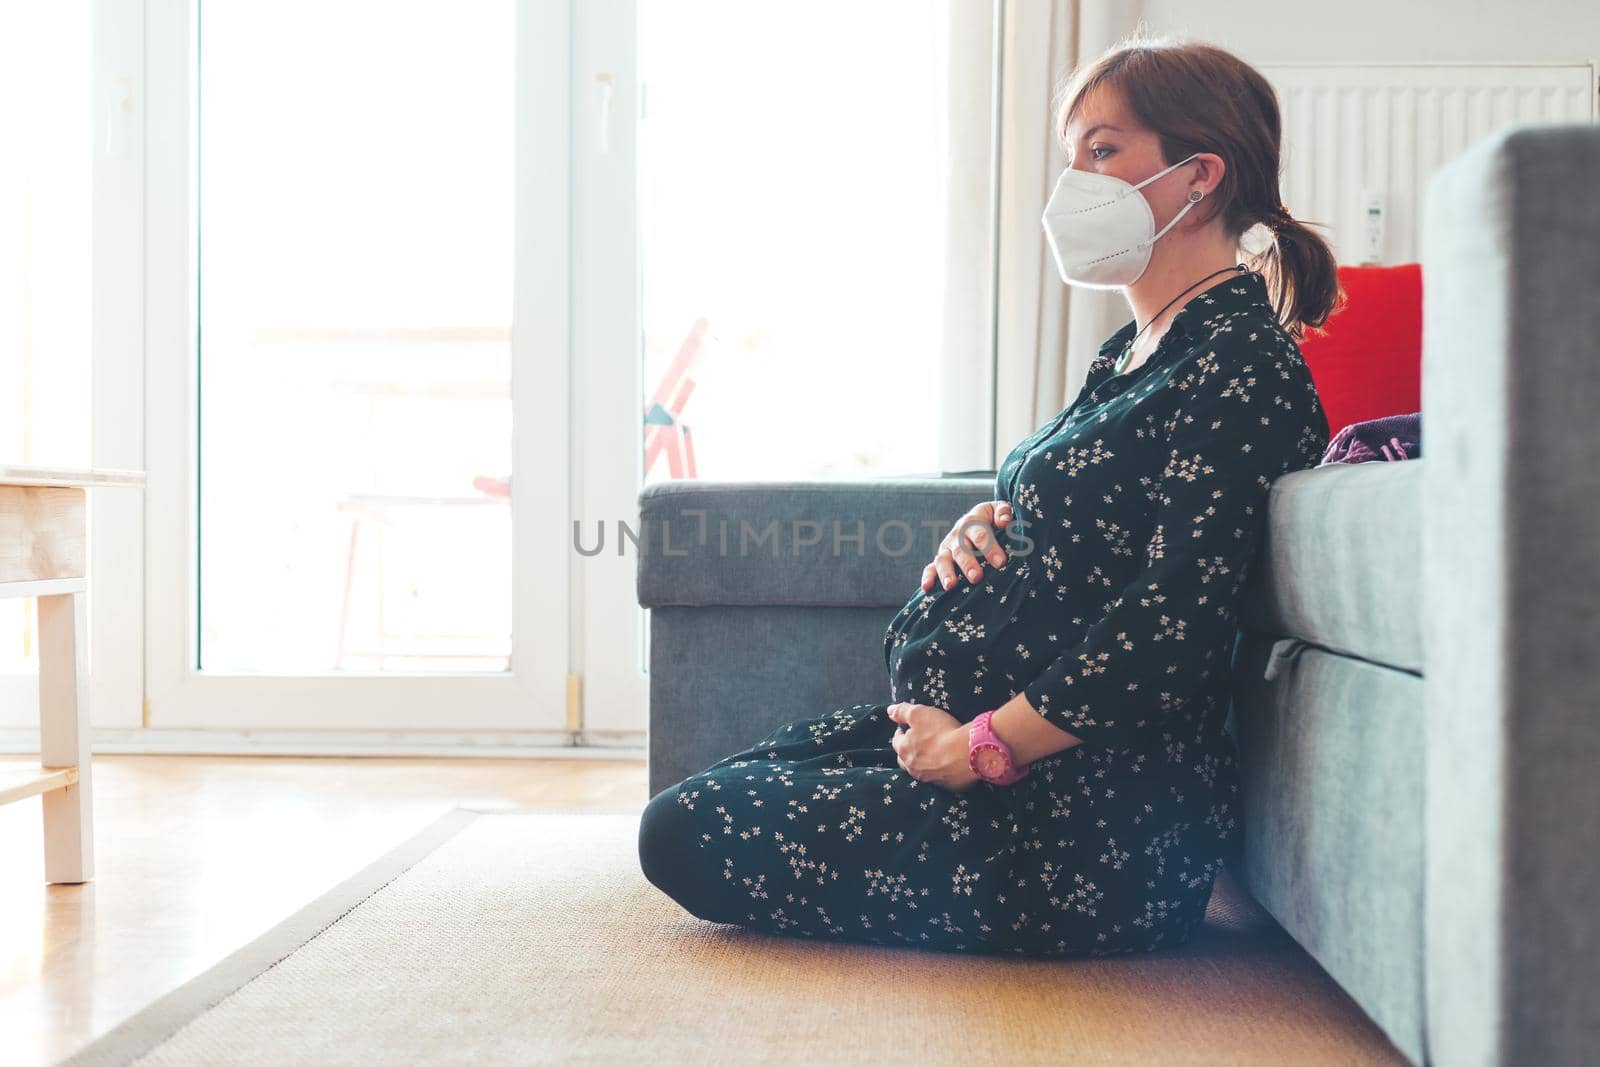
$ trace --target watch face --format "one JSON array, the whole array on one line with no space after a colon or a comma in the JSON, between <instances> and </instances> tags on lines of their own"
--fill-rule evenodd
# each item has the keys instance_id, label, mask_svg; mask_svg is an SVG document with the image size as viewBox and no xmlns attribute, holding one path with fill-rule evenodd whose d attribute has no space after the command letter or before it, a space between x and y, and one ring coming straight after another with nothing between
<instances>
[{"instance_id":1,"label":"watch face","mask_svg":"<svg viewBox=\"0 0 1600 1067\"><path fill-rule=\"evenodd\" d=\"M980 775L989 776L997 776L1005 773L1008 765L1008 761L1002 752L995 746L985 745L976 750L976 770Z\"/></svg>"}]
</instances>

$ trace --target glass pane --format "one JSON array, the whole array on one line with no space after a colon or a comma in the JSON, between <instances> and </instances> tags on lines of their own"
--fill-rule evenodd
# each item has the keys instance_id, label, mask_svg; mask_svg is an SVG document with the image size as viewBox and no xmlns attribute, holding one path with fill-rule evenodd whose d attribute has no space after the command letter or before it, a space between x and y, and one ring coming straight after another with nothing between
<instances>
[{"instance_id":1,"label":"glass pane","mask_svg":"<svg viewBox=\"0 0 1600 1067\"><path fill-rule=\"evenodd\" d=\"M645 482L692 476L721 479L841 478L987 464L991 316L992 4L904 0L794 4L745 0L639 0L639 64L646 91L639 143L642 285ZM963 450L941 408L955 396L972 421L954 432L984 447Z\"/></svg>"},{"instance_id":2,"label":"glass pane","mask_svg":"<svg viewBox=\"0 0 1600 1067\"><path fill-rule=\"evenodd\" d=\"M268 4L204 4L200 24L200 472L200 667L212 672L301 674L329 671L479 672L507 670L511 648L510 335L512 289L514 13L513 3L335 4L297 0Z\"/></svg>"},{"instance_id":3,"label":"glass pane","mask_svg":"<svg viewBox=\"0 0 1600 1067\"><path fill-rule=\"evenodd\" d=\"M0 142L6 146L4 165L0 165L0 462L23 465L89 466L91 457L91 258L93 114L91 104L91 10L87 0L0 6ZM33 598L0 598L0 675L36 678L39 665L36 602Z\"/></svg>"}]
</instances>

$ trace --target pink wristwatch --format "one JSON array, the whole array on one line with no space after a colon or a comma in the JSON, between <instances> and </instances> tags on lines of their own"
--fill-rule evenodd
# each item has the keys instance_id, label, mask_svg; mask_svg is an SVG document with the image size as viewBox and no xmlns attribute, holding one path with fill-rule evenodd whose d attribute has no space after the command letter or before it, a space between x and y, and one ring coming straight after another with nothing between
<instances>
[{"instance_id":1,"label":"pink wristwatch","mask_svg":"<svg viewBox=\"0 0 1600 1067\"><path fill-rule=\"evenodd\" d=\"M979 714L969 725L969 766L983 779L997 785L1010 785L1026 776L1029 768L1027 764L1017 765L1010 748L991 729L990 722L995 710L990 710Z\"/></svg>"}]
</instances>

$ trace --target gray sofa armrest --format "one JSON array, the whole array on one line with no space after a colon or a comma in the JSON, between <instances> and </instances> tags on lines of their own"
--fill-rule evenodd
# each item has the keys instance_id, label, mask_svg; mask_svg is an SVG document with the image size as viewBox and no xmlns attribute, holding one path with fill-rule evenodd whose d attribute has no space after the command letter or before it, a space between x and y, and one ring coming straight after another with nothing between
<instances>
[{"instance_id":1,"label":"gray sofa armrest","mask_svg":"<svg viewBox=\"0 0 1600 1067\"><path fill-rule=\"evenodd\" d=\"M1478 142L1438 172L1428 186L1422 230L1424 455L1423 504L1423 601L1426 737L1426 970L1429 1058L1437 1064L1592 1064L1600 1048L1600 913L1593 904L1600 877L1600 673L1596 669L1600 635L1600 449L1600 299L1600 200L1592 192L1600 161L1600 127L1520 127Z\"/></svg>"},{"instance_id":2,"label":"gray sofa armrest","mask_svg":"<svg viewBox=\"0 0 1600 1067\"><path fill-rule=\"evenodd\" d=\"M853 705L889 701L882 637L895 612L918 590L921 574L941 536L971 507L993 496L994 472L969 477L736 483L692 480L655 483L640 491L636 597L649 614L648 784L651 795L758 741L778 725Z\"/></svg>"},{"instance_id":3,"label":"gray sofa armrest","mask_svg":"<svg viewBox=\"0 0 1600 1067\"><path fill-rule=\"evenodd\" d=\"M906 601L942 536L969 508L992 497L994 474L985 477L907 478L843 481L722 482L691 480L661 482L645 487L639 495L640 519L637 578L638 602L647 608L670 605L900 606Z\"/></svg>"}]
</instances>

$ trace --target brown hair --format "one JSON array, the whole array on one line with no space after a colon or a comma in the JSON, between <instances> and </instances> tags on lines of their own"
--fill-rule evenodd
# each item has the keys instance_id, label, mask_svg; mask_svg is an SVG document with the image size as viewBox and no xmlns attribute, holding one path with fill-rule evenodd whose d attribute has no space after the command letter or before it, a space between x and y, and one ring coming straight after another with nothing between
<instances>
[{"instance_id":1,"label":"brown hair","mask_svg":"<svg viewBox=\"0 0 1600 1067\"><path fill-rule=\"evenodd\" d=\"M1214 152L1227 163L1221 181L1206 202L1212 205L1203 223L1221 214L1226 231L1238 238L1258 222L1274 232L1275 239L1261 252L1245 258L1268 279L1279 320L1294 339L1302 339L1306 327L1319 328L1344 304L1333 252L1324 238L1290 215L1281 200L1279 188L1281 117L1275 90L1259 71L1230 52L1210 44L1151 37L1139 30L1064 78L1056 91L1056 140L1071 154L1065 131L1091 89L1113 90L1137 121L1157 134L1164 164L1196 152Z\"/></svg>"}]
</instances>

